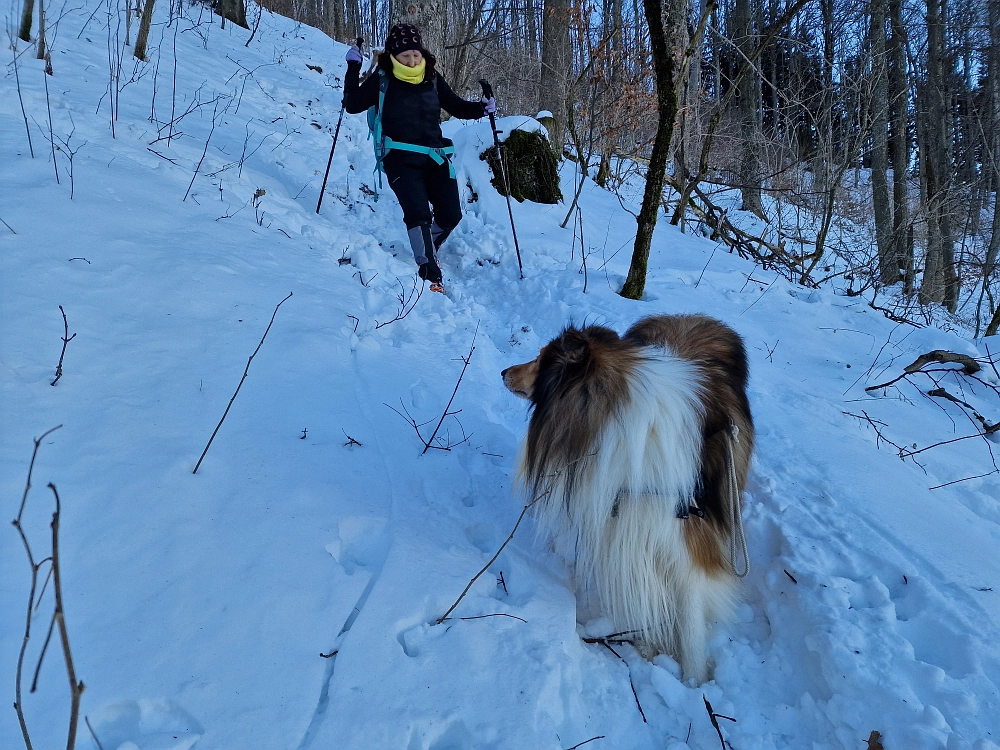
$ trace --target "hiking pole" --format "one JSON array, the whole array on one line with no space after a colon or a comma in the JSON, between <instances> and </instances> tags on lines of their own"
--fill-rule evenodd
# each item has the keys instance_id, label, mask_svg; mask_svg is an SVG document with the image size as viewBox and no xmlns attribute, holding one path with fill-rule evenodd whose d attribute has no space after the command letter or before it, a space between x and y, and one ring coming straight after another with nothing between
<instances>
[{"instance_id":1,"label":"hiking pole","mask_svg":"<svg viewBox=\"0 0 1000 750\"><path fill-rule=\"evenodd\" d=\"M523 281L523 267L514 222L510 198L510 184L507 177L500 143L494 113L488 113L501 172L501 178L507 191L505 195L515 248L519 267L520 277ZM482 88L484 98L488 99L493 98L492 88L488 81L480 78L479 82Z\"/></svg>"},{"instance_id":2,"label":"hiking pole","mask_svg":"<svg viewBox=\"0 0 1000 750\"><path fill-rule=\"evenodd\" d=\"M342 104L338 121L333 139L333 143L331 149L316 209L316 213L319 214L333 158L345 109L345 104L342 96ZM356 41L357 48L361 49L364 42L362 37L358 37Z\"/></svg>"}]
</instances>

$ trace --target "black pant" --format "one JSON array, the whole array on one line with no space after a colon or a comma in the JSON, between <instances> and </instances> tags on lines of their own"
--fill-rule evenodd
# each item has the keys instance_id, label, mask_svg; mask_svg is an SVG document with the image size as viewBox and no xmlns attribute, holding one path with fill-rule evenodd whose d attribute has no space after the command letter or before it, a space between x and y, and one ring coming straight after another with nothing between
<instances>
[{"instance_id":1,"label":"black pant","mask_svg":"<svg viewBox=\"0 0 1000 750\"><path fill-rule=\"evenodd\" d=\"M408 230L418 226L435 224L447 233L458 225L462 216L457 180L450 176L448 163L437 165L430 156L410 152L390 151L384 159L383 164L389 185L395 194L403 211L405 225Z\"/></svg>"}]
</instances>

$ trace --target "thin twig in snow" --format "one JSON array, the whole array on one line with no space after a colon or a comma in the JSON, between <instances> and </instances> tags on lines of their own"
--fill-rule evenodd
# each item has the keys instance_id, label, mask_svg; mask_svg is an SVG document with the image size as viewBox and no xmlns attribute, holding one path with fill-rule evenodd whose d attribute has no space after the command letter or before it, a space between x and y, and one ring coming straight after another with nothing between
<instances>
[{"instance_id":1,"label":"thin twig in snow","mask_svg":"<svg viewBox=\"0 0 1000 750\"><path fill-rule=\"evenodd\" d=\"M392 323L396 322L405 318L414 310L422 295L424 288L422 280L418 289L417 285L417 281L415 276L412 285L411 291L407 294L398 276L396 280L399 285L401 290L396 296L399 306L395 317L387 321L380 323L376 321L375 329L377 330ZM367 287L364 281L362 276L362 284ZM367 282L370 284L374 277ZM357 274L361 274L360 270Z\"/></svg>"},{"instance_id":2,"label":"thin twig in snow","mask_svg":"<svg viewBox=\"0 0 1000 750\"><path fill-rule=\"evenodd\" d=\"M519 617L504 613L492 613L483 615L459 618L457 619L464 621L482 619L492 617L506 617L518 620L523 623L527 623L527 621Z\"/></svg>"},{"instance_id":3,"label":"thin twig in snow","mask_svg":"<svg viewBox=\"0 0 1000 750\"><path fill-rule=\"evenodd\" d=\"M648 723L646 718L631 677L631 671L626 660L617 652L614 649L607 640L602 640L600 643L623 662L629 670L630 686L638 709L644 723Z\"/></svg>"},{"instance_id":4,"label":"thin twig in snow","mask_svg":"<svg viewBox=\"0 0 1000 750\"><path fill-rule=\"evenodd\" d=\"M33 146L30 135L30 128L23 101L22 93L19 78L17 46L12 30L8 30L8 35L10 39L10 47L13 53L13 66L15 75L16 87L26 130L29 147L29 152L32 159L34 158Z\"/></svg>"},{"instance_id":5,"label":"thin twig in snow","mask_svg":"<svg viewBox=\"0 0 1000 750\"><path fill-rule=\"evenodd\" d=\"M195 180L207 153L207 151L211 138L216 126L216 119L218 111L218 101L216 101L215 107L213 112L212 125L210 132L206 140L202 155L196 167L190 183L181 202L186 201Z\"/></svg>"},{"instance_id":6,"label":"thin twig in snow","mask_svg":"<svg viewBox=\"0 0 1000 750\"><path fill-rule=\"evenodd\" d=\"M71 652L64 612L59 561L58 535L61 511L60 499L56 487L52 482L47 485L54 495L56 506L51 525L52 531L52 555L53 583L55 602L55 611L54 618L59 628L60 638L71 691L71 710L67 744L67 750L73 750L75 743L81 697L85 687L83 682L77 680Z\"/></svg>"},{"instance_id":7,"label":"thin twig in snow","mask_svg":"<svg viewBox=\"0 0 1000 750\"><path fill-rule=\"evenodd\" d=\"M56 370L56 378L49 384L54 387L63 374L63 365L64 357L68 343L77 336L76 332L70 337L68 333L68 322L63 306L58 305L62 315L64 323L64 337L62 338L63 344L62 349Z\"/></svg>"},{"instance_id":8,"label":"thin twig in snow","mask_svg":"<svg viewBox=\"0 0 1000 750\"><path fill-rule=\"evenodd\" d=\"M934 490L959 483L989 476L1000 473L1000 470L994 470L994 471L979 475L966 477L928 488L930 490Z\"/></svg>"},{"instance_id":9,"label":"thin twig in snow","mask_svg":"<svg viewBox=\"0 0 1000 750\"><path fill-rule=\"evenodd\" d=\"M707 697L703 693L703 699L712 724L718 734L722 748L722 750L725 750L727 742L724 738L719 724L717 719L722 718L735 723L736 719L734 718L715 713Z\"/></svg>"},{"instance_id":10,"label":"thin twig in snow","mask_svg":"<svg viewBox=\"0 0 1000 750\"><path fill-rule=\"evenodd\" d=\"M294 294L290 292L275 308L270 321L261 339L256 348L249 358L243 375L223 415L211 436L192 473L196 473L223 423L244 382L247 378L250 365L253 359L259 351L274 321L278 310L282 304Z\"/></svg>"},{"instance_id":11,"label":"thin twig in snow","mask_svg":"<svg viewBox=\"0 0 1000 750\"><path fill-rule=\"evenodd\" d=\"M44 73L45 88L48 117L49 138L53 163L54 167L57 184L61 184L55 152L55 141L53 133L52 117L48 85L48 74Z\"/></svg>"},{"instance_id":12,"label":"thin twig in snow","mask_svg":"<svg viewBox=\"0 0 1000 750\"><path fill-rule=\"evenodd\" d=\"M425 442L425 447L421 455L425 454L432 447L432 444L445 418L451 414L459 413L449 411L463 378L475 350L475 341L478 334L479 324L477 321L477 326L468 355L461 358L463 362L463 367L459 376L452 394L437 425L429 438Z\"/></svg>"},{"instance_id":13,"label":"thin twig in snow","mask_svg":"<svg viewBox=\"0 0 1000 750\"><path fill-rule=\"evenodd\" d=\"M19 535L26 553L31 571L31 579L24 634L17 661L15 679L15 699L14 706L27 750L33 750L23 710L22 696L22 676L24 659L31 634L32 613L35 606L38 576L38 572L42 565L51 561L51 557L35 562L30 544L21 523L28 495L31 488L31 480L35 462L41 443L49 435L63 426L57 425L33 440L34 446L28 469L25 487L17 516L12 523Z\"/></svg>"},{"instance_id":14,"label":"thin twig in snow","mask_svg":"<svg viewBox=\"0 0 1000 750\"><path fill-rule=\"evenodd\" d=\"M566 750L576 750L584 745L597 740L606 738L602 735L600 736L596 736L575 745Z\"/></svg>"},{"instance_id":15,"label":"thin twig in snow","mask_svg":"<svg viewBox=\"0 0 1000 750\"><path fill-rule=\"evenodd\" d=\"M99 750L104 750L103 745L102 745L89 721L89 717L85 717L85 722Z\"/></svg>"},{"instance_id":16,"label":"thin twig in snow","mask_svg":"<svg viewBox=\"0 0 1000 750\"><path fill-rule=\"evenodd\" d=\"M36 693L41 668L43 663L44 657L47 651L55 625L55 614L53 614L47 634L37 662L29 693ZM52 572L52 568L50 566L49 575L46 579L46 585L44 585L38 597L38 603L35 608L36 612L40 605L47 583Z\"/></svg>"},{"instance_id":17,"label":"thin twig in snow","mask_svg":"<svg viewBox=\"0 0 1000 750\"><path fill-rule=\"evenodd\" d=\"M471 588L478 578L482 576L496 560L507 545L513 538L519 526L527 512L530 508L549 494L552 489L548 489L541 493L524 506L510 534L487 564L473 577L460 595L442 617L437 620L437 624L443 623L453 611Z\"/></svg>"}]
</instances>

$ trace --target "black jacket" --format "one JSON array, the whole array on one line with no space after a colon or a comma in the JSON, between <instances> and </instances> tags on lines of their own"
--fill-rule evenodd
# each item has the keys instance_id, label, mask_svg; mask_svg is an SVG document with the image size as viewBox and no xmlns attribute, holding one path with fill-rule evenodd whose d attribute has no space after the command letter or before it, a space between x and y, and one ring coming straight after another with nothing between
<instances>
[{"instance_id":1,"label":"black jacket","mask_svg":"<svg viewBox=\"0 0 1000 750\"><path fill-rule=\"evenodd\" d=\"M484 105L480 102L464 100L454 93L443 77L436 72L419 84L410 84L396 79L392 72L387 71L388 85L385 95L382 125L384 134L393 140L416 145L438 148L451 143L444 139L440 126L440 112L442 108L458 119L478 119L485 115ZM358 114L379 103L379 74L373 73L359 86L361 63L348 63L344 86L344 109L351 114Z\"/></svg>"}]
</instances>

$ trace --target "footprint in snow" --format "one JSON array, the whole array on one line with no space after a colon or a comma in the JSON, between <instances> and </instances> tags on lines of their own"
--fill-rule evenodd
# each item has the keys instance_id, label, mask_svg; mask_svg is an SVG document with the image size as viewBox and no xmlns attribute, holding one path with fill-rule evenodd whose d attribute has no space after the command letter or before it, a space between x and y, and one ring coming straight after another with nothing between
<instances>
[{"instance_id":1,"label":"footprint in snow","mask_svg":"<svg viewBox=\"0 0 1000 750\"><path fill-rule=\"evenodd\" d=\"M102 747L117 750L191 750L205 732L198 722L189 713L173 702L165 699L153 700L125 700L107 705L89 716L94 732L100 741Z\"/></svg>"}]
</instances>

